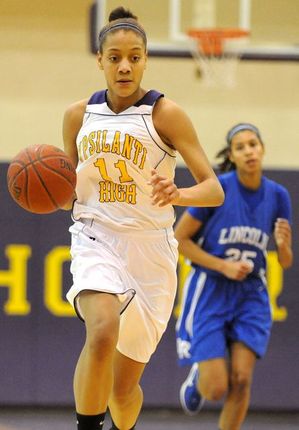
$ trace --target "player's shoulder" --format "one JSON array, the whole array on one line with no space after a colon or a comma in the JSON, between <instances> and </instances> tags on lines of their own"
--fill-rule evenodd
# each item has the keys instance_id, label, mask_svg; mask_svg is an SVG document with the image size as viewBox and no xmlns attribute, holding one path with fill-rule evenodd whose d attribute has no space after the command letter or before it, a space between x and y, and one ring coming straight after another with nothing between
<instances>
[{"instance_id":1,"label":"player's shoulder","mask_svg":"<svg viewBox=\"0 0 299 430\"><path fill-rule=\"evenodd\" d=\"M88 99L84 99L75 102L69 105L65 111L64 116L64 122L71 123L69 124L76 123L82 123L82 121L86 108L88 101Z\"/></svg>"},{"instance_id":2,"label":"player's shoulder","mask_svg":"<svg viewBox=\"0 0 299 430\"><path fill-rule=\"evenodd\" d=\"M153 115L155 127L163 133L163 132L168 130L172 133L180 133L188 126L191 130L192 125L191 121L189 117L182 107L172 100L166 97L162 97L157 100L154 108Z\"/></svg>"},{"instance_id":3,"label":"player's shoulder","mask_svg":"<svg viewBox=\"0 0 299 430\"><path fill-rule=\"evenodd\" d=\"M237 179L236 171L235 170L224 173L222 173L218 175L218 179L224 189L225 189L232 183L236 183Z\"/></svg>"},{"instance_id":4,"label":"player's shoulder","mask_svg":"<svg viewBox=\"0 0 299 430\"><path fill-rule=\"evenodd\" d=\"M73 116L74 116L86 113L85 112L88 101L88 99L84 99L74 102L67 107L65 113L66 115Z\"/></svg>"},{"instance_id":5,"label":"player's shoulder","mask_svg":"<svg viewBox=\"0 0 299 430\"><path fill-rule=\"evenodd\" d=\"M180 113L184 112L184 111L181 106L172 100L166 97L160 97L157 101L156 106L156 110L158 110L160 114L166 115Z\"/></svg>"},{"instance_id":6,"label":"player's shoulder","mask_svg":"<svg viewBox=\"0 0 299 430\"><path fill-rule=\"evenodd\" d=\"M274 193L282 198L288 198L289 196L289 192L285 186L265 176L263 176L263 178L264 184L267 189L268 193L271 189L273 193Z\"/></svg>"},{"instance_id":7,"label":"player's shoulder","mask_svg":"<svg viewBox=\"0 0 299 430\"><path fill-rule=\"evenodd\" d=\"M278 182L265 176L263 176L263 180L266 186L271 187L276 190L279 191L284 192L288 192L286 187Z\"/></svg>"}]
</instances>

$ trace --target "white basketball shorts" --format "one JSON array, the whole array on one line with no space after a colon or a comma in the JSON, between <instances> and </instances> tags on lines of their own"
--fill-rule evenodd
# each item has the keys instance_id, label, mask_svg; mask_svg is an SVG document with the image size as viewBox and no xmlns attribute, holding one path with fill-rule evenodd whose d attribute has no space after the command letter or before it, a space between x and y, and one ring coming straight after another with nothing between
<instances>
[{"instance_id":1,"label":"white basketball shorts","mask_svg":"<svg viewBox=\"0 0 299 430\"><path fill-rule=\"evenodd\" d=\"M72 235L71 256L72 254L71 270L73 277L73 285L67 294L67 298L76 311L79 317L84 320L80 306L79 293L84 290L92 290L116 294L122 304L122 313L120 319L120 329L117 347L120 353L138 362L147 363L155 350L166 328L171 315L175 298L177 285L177 242L171 229L121 232L108 229L93 220L88 219L75 222L70 228Z\"/></svg>"}]
</instances>

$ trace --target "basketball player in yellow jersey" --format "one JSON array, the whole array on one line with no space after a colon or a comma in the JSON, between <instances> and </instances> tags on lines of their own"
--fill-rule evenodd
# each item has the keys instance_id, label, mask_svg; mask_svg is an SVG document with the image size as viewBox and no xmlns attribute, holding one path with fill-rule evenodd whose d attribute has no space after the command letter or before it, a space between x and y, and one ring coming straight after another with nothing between
<instances>
[{"instance_id":1,"label":"basketball player in yellow jersey","mask_svg":"<svg viewBox=\"0 0 299 430\"><path fill-rule=\"evenodd\" d=\"M158 344L170 318L176 291L177 243L173 234L174 212L173 205L188 206L217 206L222 204L224 199L223 191L198 141L193 125L181 108L157 91L143 89L140 85L147 61L146 33L133 14L120 7L110 13L109 22L99 33L98 65L105 75L108 89L94 93L88 100L80 101L70 106L65 113L63 134L66 152L77 166L78 181L73 209L72 242L71 246L73 283L67 297L86 326L86 341L75 369L74 386L78 430L102 430L107 407L112 417L112 429L128 430L134 428L142 405L143 395L139 382L145 367ZM188 188L177 188L174 182L175 158L178 150L193 174L196 184Z\"/></svg>"}]
</instances>

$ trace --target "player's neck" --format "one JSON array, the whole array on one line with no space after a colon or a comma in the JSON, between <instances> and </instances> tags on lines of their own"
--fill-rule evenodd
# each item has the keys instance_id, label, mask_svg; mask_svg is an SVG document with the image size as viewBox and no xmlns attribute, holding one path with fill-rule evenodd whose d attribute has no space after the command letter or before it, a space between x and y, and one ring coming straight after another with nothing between
<instances>
[{"instance_id":1,"label":"player's neck","mask_svg":"<svg viewBox=\"0 0 299 430\"><path fill-rule=\"evenodd\" d=\"M131 95L127 97L121 97L115 94L108 90L106 94L106 97L107 103L110 109L111 110L115 113L120 113L132 106L143 97L146 92L143 89L139 88L136 92Z\"/></svg>"},{"instance_id":2,"label":"player's neck","mask_svg":"<svg viewBox=\"0 0 299 430\"><path fill-rule=\"evenodd\" d=\"M250 173L243 173L237 172L237 175L240 182L243 186L249 189L255 190L259 188L261 184L262 178L262 172Z\"/></svg>"}]
</instances>

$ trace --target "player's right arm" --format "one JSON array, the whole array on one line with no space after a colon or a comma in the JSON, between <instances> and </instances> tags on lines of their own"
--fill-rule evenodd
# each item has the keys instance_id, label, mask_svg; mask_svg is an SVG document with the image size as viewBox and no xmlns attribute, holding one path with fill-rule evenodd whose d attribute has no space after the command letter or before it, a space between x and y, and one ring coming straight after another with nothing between
<instances>
[{"instance_id":1,"label":"player's right arm","mask_svg":"<svg viewBox=\"0 0 299 430\"><path fill-rule=\"evenodd\" d=\"M64 115L63 122L63 137L64 149L65 153L69 156L73 163L76 168L78 161L78 155L76 143L76 139L79 131L82 125L83 118L88 100L86 99L77 102L69 106L66 111ZM62 209L67 210L71 209L76 196L75 194L73 197Z\"/></svg>"},{"instance_id":2,"label":"player's right arm","mask_svg":"<svg viewBox=\"0 0 299 430\"><path fill-rule=\"evenodd\" d=\"M175 230L175 236L178 241L178 250L184 257L196 264L200 265L200 266L220 273L229 279L241 281L245 279L248 274L252 271L252 266L245 261L231 261L212 255L205 251L196 243L192 239L202 225L202 222L194 218L186 211L185 211L176 225Z\"/></svg>"},{"instance_id":3,"label":"player's right arm","mask_svg":"<svg viewBox=\"0 0 299 430\"><path fill-rule=\"evenodd\" d=\"M83 118L88 100L81 100L69 106L66 111L64 115L63 124L63 134L64 150L71 159L75 167L77 166L78 162L78 156L76 143L76 139L79 131L82 125Z\"/></svg>"}]
</instances>

